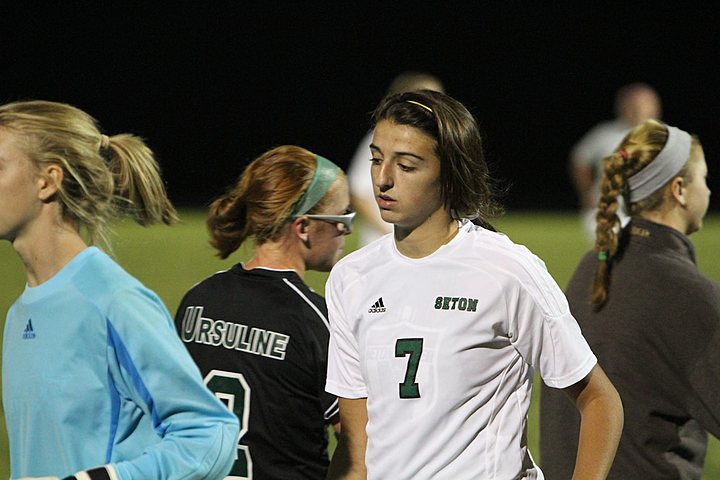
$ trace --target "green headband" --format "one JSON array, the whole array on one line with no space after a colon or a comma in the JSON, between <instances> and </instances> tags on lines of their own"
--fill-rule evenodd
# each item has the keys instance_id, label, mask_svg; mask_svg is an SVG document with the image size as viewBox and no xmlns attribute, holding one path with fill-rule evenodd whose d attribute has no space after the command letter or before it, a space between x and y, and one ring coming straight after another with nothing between
<instances>
[{"instance_id":1,"label":"green headband","mask_svg":"<svg viewBox=\"0 0 720 480\"><path fill-rule=\"evenodd\" d=\"M295 205L291 218L294 218L305 214L323 198L337 177L340 170L340 168L331 161L321 156L316 155L316 168L312 179L308 187Z\"/></svg>"}]
</instances>

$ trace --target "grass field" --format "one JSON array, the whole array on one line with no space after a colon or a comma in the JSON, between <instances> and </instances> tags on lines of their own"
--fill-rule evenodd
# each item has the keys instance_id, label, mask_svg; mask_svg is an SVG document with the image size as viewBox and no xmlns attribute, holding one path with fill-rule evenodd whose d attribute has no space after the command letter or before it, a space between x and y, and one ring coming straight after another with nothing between
<instances>
[{"instance_id":1,"label":"grass field","mask_svg":"<svg viewBox=\"0 0 720 480\"><path fill-rule=\"evenodd\" d=\"M248 258L249 250L240 251L225 261L217 260L207 243L204 225L204 212L186 211L182 213L182 223L174 227L154 227L146 230L129 223L119 223L114 244L115 257L127 270L160 295L173 315L185 292L195 283L212 273ZM576 215L568 213L535 213L512 212L496 223L498 228L509 235L517 243L524 244L544 260L550 272L562 288L566 284L578 260L588 247L584 239ZM8 308L24 287L24 273L19 260L8 243L3 241L0 245L0 311L3 319ZM720 239L720 216L712 216L706 219L706 226L702 231L692 236L700 270L715 280L720 282L720 258L716 254ZM712 438L707 458L704 480L720 478L720 442ZM0 418L0 479L9 478L9 467L4 419L3 414ZM537 401L533 400L530 413L529 440L534 456L538 459ZM322 293L327 275L309 271L305 281L316 290ZM352 234L348 239L348 249L355 247L356 237Z\"/></svg>"}]
</instances>

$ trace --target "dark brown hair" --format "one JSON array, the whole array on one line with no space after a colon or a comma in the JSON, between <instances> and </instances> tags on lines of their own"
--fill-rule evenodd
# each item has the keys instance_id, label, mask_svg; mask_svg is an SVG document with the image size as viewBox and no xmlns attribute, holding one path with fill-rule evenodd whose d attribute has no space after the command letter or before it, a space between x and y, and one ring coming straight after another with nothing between
<instances>
[{"instance_id":1,"label":"dark brown hair","mask_svg":"<svg viewBox=\"0 0 720 480\"><path fill-rule=\"evenodd\" d=\"M428 90L421 90L391 95L382 100L373 114L373 125L385 120L398 124L410 126L418 129L435 140L435 152L441 162L440 177L442 198L452 217L457 219L468 218L478 224L492 229L489 220L502 214L503 209L496 200L496 185L490 176L484 153L482 137L475 119L469 111L458 101L442 93ZM417 102L428 108L423 107L411 102Z\"/></svg>"}]
</instances>

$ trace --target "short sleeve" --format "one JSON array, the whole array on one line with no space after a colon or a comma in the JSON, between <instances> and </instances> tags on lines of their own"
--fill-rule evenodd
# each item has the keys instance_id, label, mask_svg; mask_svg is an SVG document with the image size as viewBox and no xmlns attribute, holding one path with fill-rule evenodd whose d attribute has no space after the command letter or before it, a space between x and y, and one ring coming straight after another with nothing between
<instances>
[{"instance_id":1,"label":"short sleeve","mask_svg":"<svg viewBox=\"0 0 720 480\"><path fill-rule=\"evenodd\" d=\"M579 325L571 313L565 296L545 268L537 266L532 272L532 280L526 284L518 284L511 291L508 301L509 318L511 318L509 333L512 343L527 363L534 367L548 386L555 388L565 388L583 379L598 361L582 334Z\"/></svg>"},{"instance_id":2,"label":"short sleeve","mask_svg":"<svg viewBox=\"0 0 720 480\"><path fill-rule=\"evenodd\" d=\"M598 145L601 141L601 134L597 126L584 135L573 147L570 155L573 165L580 167L581 166L594 166L598 156Z\"/></svg>"},{"instance_id":3,"label":"short sleeve","mask_svg":"<svg viewBox=\"0 0 720 480\"><path fill-rule=\"evenodd\" d=\"M333 270L326 284L326 298L328 309L330 328L330 336L328 358L328 370L326 388L328 392L344 398L367 398L367 387L361 369L358 341L354 333L345 311L340 292L347 294L347 290L342 290L339 279L341 273L337 270Z\"/></svg>"},{"instance_id":4,"label":"short sleeve","mask_svg":"<svg viewBox=\"0 0 720 480\"><path fill-rule=\"evenodd\" d=\"M326 424L335 424L339 422L339 408L337 396L326 391L325 386L327 376L329 336L330 338L329 325L327 319L327 311L325 311L321 322L317 322L318 326L316 340L312 343L317 346L316 348L314 365L317 371L317 380L318 396L323 413L323 419ZM327 306L323 298L322 299L323 308ZM314 311L309 315L318 315Z\"/></svg>"}]
</instances>

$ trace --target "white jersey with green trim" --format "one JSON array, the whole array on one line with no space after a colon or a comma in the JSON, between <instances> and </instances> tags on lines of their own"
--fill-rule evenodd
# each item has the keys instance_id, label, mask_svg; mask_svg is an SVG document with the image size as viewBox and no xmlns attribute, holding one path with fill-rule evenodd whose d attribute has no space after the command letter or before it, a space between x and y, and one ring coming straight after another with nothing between
<instances>
[{"instance_id":1,"label":"white jersey with green trim","mask_svg":"<svg viewBox=\"0 0 720 480\"><path fill-rule=\"evenodd\" d=\"M526 429L534 371L538 371L546 384L559 389L569 386L585 377L597 362L570 311L564 295L547 271L543 262L524 247L513 243L506 236L463 221L455 239L422 259L409 259L398 252L391 234L343 258L332 271L325 289L331 326L327 391L345 398L367 398L368 417L366 462L369 479L543 479L527 448Z\"/></svg>"}]
</instances>

